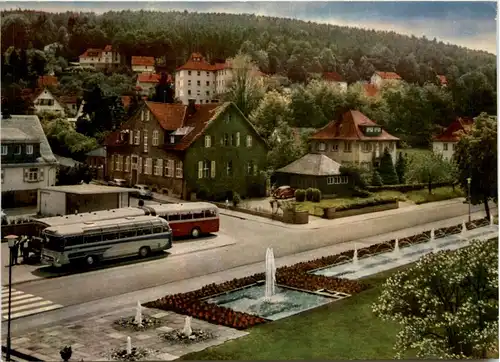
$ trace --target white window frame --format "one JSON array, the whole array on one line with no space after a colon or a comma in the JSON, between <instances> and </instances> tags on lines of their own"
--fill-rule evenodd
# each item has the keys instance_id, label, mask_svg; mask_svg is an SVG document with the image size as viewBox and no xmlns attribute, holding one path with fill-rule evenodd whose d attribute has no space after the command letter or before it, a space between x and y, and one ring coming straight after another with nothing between
<instances>
[{"instance_id":1,"label":"white window frame","mask_svg":"<svg viewBox=\"0 0 500 362\"><path fill-rule=\"evenodd\" d=\"M344 150L342 151L347 152L352 152L352 143L349 141L344 141Z\"/></svg>"},{"instance_id":2,"label":"white window frame","mask_svg":"<svg viewBox=\"0 0 500 362\"><path fill-rule=\"evenodd\" d=\"M176 175L175 173L176 178L183 178L183 162L181 161L177 161L176 166Z\"/></svg>"},{"instance_id":3,"label":"white window frame","mask_svg":"<svg viewBox=\"0 0 500 362\"><path fill-rule=\"evenodd\" d=\"M348 184L348 176L330 176L328 177L327 178L327 185Z\"/></svg>"},{"instance_id":4,"label":"white window frame","mask_svg":"<svg viewBox=\"0 0 500 362\"><path fill-rule=\"evenodd\" d=\"M148 122L150 121L150 114L149 110L146 110L145 113L145 121Z\"/></svg>"},{"instance_id":5,"label":"white window frame","mask_svg":"<svg viewBox=\"0 0 500 362\"><path fill-rule=\"evenodd\" d=\"M320 142L318 145L318 150L321 151L325 151L326 149L326 144L324 142Z\"/></svg>"},{"instance_id":6,"label":"white window frame","mask_svg":"<svg viewBox=\"0 0 500 362\"><path fill-rule=\"evenodd\" d=\"M39 168L28 168L24 170L25 174L25 181L28 182L38 182L43 180L42 173Z\"/></svg>"},{"instance_id":7,"label":"white window frame","mask_svg":"<svg viewBox=\"0 0 500 362\"><path fill-rule=\"evenodd\" d=\"M124 169L125 172L130 172L130 156L126 156L125 160Z\"/></svg>"},{"instance_id":8,"label":"white window frame","mask_svg":"<svg viewBox=\"0 0 500 362\"><path fill-rule=\"evenodd\" d=\"M22 149L21 145L15 145L14 151L15 149L14 155L20 155L22 153Z\"/></svg>"},{"instance_id":9,"label":"white window frame","mask_svg":"<svg viewBox=\"0 0 500 362\"><path fill-rule=\"evenodd\" d=\"M145 161L144 170L144 174L151 175L152 173L152 158L146 158Z\"/></svg>"},{"instance_id":10,"label":"white window frame","mask_svg":"<svg viewBox=\"0 0 500 362\"><path fill-rule=\"evenodd\" d=\"M362 152L363 152L367 153L372 152L372 146L371 142L362 142Z\"/></svg>"},{"instance_id":11,"label":"white window frame","mask_svg":"<svg viewBox=\"0 0 500 362\"><path fill-rule=\"evenodd\" d=\"M161 171L160 163L161 159L154 159L153 161L154 165L153 168L153 172L155 176L161 176Z\"/></svg>"},{"instance_id":12,"label":"white window frame","mask_svg":"<svg viewBox=\"0 0 500 362\"><path fill-rule=\"evenodd\" d=\"M115 165L114 167L115 171L120 171L120 166L118 165L120 165L119 161L120 157L119 155L115 155L114 157Z\"/></svg>"},{"instance_id":13,"label":"white window frame","mask_svg":"<svg viewBox=\"0 0 500 362\"><path fill-rule=\"evenodd\" d=\"M203 170L204 162L202 161L198 161L198 179L202 179L203 177Z\"/></svg>"},{"instance_id":14,"label":"white window frame","mask_svg":"<svg viewBox=\"0 0 500 362\"><path fill-rule=\"evenodd\" d=\"M210 166L210 176L213 180L216 176L216 161L211 161Z\"/></svg>"},{"instance_id":15,"label":"white window frame","mask_svg":"<svg viewBox=\"0 0 500 362\"><path fill-rule=\"evenodd\" d=\"M152 145L154 146L158 146L159 144L159 133L156 129L154 132L153 130L152 141Z\"/></svg>"},{"instance_id":16,"label":"white window frame","mask_svg":"<svg viewBox=\"0 0 500 362\"><path fill-rule=\"evenodd\" d=\"M254 163L251 159L251 161L247 162L247 175L252 175L254 170Z\"/></svg>"},{"instance_id":17,"label":"white window frame","mask_svg":"<svg viewBox=\"0 0 500 362\"><path fill-rule=\"evenodd\" d=\"M237 132L236 135L236 147L239 147L240 145L240 132Z\"/></svg>"},{"instance_id":18,"label":"white window frame","mask_svg":"<svg viewBox=\"0 0 500 362\"><path fill-rule=\"evenodd\" d=\"M146 153L148 152L148 135L147 130L144 130L143 133L143 143L144 141L143 148L143 152Z\"/></svg>"},{"instance_id":19,"label":"white window frame","mask_svg":"<svg viewBox=\"0 0 500 362\"><path fill-rule=\"evenodd\" d=\"M252 147L252 140L253 140L251 135L247 135L246 138L246 145L248 148Z\"/></svg>"},{"instance_id":20,"label":"white window frame","mask_svg":"<svg viewBox=\"0 0 500 362\"><path fill-rule=\"evenodd\" d=\"M141 112L141 121L144 121L145 119L145 112L144 108Z\"/></svg>"},{"instance_id":21,"label":"white window frame","mask_svg":"<svg viewBox=\"0 0 500 362\"><path fill-rule=\"evenodd\" d=\"M205 160L204 159L202 169L203 171L202 178L206 178L206 179L210 178L211 174L210 167L211 163L209 162L211 161Z\"/></svg>"},{"instance_id":22,"label":"white window frame","mask_svg":"<svg viewBox=\"0 0 500 362\"><path fill-rule=\"evenodd\" d=\"M205 135L205 148L210 148L212 143L211 140L212 142L211 136L209 135Z\"/></svg>"},{"instance_id":23,"label":"white window frame","mask_svg":"<svg viewBox=\"0 0 500 362\"><path fill-rule=\"evenodd\" d=\"M134 137L135 145L140 145L140 131L137 130L135 133Z\"/></svg>"},{"instance_id":24,"label":"white window frame","mask_svg":"<svg viewBox=\"0 0 500 362\"><path fill-rule=\"evenodd\" d=\"M134 138L133 130L129 130L129 144L132 145L134 144L134 140L133 136Z\"/></svg>"},{"instance_id":25,"label":"white window frame","mask_svg":"<svg viewBox=\"0 0 500 362\"><path fill-rule=\"evenodd\" d=\"M8 146L6 145L1 145L1 155L3 156L8 154Z\"/></svg>"},{"instance_id":26,"label":"white window frame","mask_svg":"<svg viewBox=\"0 0 500 362\"><path fill-rule=\"evenodd\" d=\"M445 141L445 143L443 143L443 151L448 151L448 145Z\"/></svg>"},{"instance_id":27,"label":"white window frame","mask_svg":"<svg viewBox=\"0 0 500 362\"><path fill-rule=\"evenodd\" d=\"M333 145L332 143L332 151L337 152L338 152L339 148L339 144L338 143L334 143Z\"/></svg>"},{"instance_id":28,"label":"white window frame","mask_svg":"<svg viewBox=\"0 0 500 362\"><path fill-rule=\"evenodd\" d=\"M34 146L29 144L27 145L26 146L26 154L31 155L33 154L34 147L32 147Z\"/></svg>"},{"instance_id":29,"label":"white window frame","mask_svg":"<svg viewBox=\"0 0 500 362\"><path fill-rule=\"evenodd\" d=\"M233 167L232 160L229 160L226 164L226 174L227 176L231 176L233 172Z\"/></svg>"}]
</instances>

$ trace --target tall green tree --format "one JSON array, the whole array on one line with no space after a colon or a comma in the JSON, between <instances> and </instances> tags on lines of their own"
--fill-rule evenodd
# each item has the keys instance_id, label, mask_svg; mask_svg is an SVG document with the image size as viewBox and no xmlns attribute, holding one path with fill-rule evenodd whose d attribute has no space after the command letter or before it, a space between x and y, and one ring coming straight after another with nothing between
<instances>
[{"instance_id":1,"label":"tall green tree","mask_svg":"<svg viewBox=\"0 0 500 362\"><path fill-rule=\"evenodd\" d=\"M385 148L382 156L380 160L380 164L377 171L382 179L384 185L394 185L399 183L398 176L396 172L392 158L388 148Z\"/></svg>"},{"instance_id":2,"label":"tall green tree","mask_svg":"<svg viewBox=\"0 0 500 362\"><path fill-rule=\"evenodd\" d=\"M483 112L479 117L475 118L474 126L471 133L463 136L458 143L455 152L455 158L457 163L459 183L465 191L468 188L467 179L471 179L470 189L471 193L470 195L472 204L477 204L484 203L486 213L488 218L491 218L488 202L491 200L498 204L497 163L497 121L496 117L490 116Z\"/></svg>"},{"instance_id":3,"label":"tall green tree","mask_svg":"<svg viewBox=\"0 0 500 362\"><path fill-rule=\"evenodd\" d=\"M409 183L426 183L428 186L428 191L431 195L433 187L433 183L440 182L454 182L455 176L455 163L452 161L444 159L441 154L438 154L430 152L422 153L414 155L407 160L408 164L406 176L406 181Z\"/></svg>"},{"instance_id":4,"label":"tall green tree","mask_svg":"<svg viewBox=\"0 0 500 362\"><path fill-rule=\"evenodd\" d=\"M401 328L395 346L397 353L396 358L404 358L408 350L416 351L418 358L445 359L460 359L467 358L482 359L487 358L487 353L497 346L498 338L498 244L496 239L487 241L473 241L470 246L450 252L433 253L425 256L412 267L399 272L389 278L381 288L381 295L373 306L374 313L383 319L393 321L399 324Z\"/></svg>"},{"instance_id":5,"label":"tall green tree","mask_svg":"<svg viewBox=\"0 0 500 362\"><path fill-rule=\"evenodd\" d=\"M269 142L270 150L268 154L268 165L272 170L276 170L287 165L292 162L301 157L307 152L307 148L304 144L296 142L296 138L292 129L286 122L280 121L274 133L269 138Z\"/></svg>"},{"instance_id":6,"label":"tall green tree","mask_svg":"<svg viewBox=\"0 0 500 362\"><path fill-rule=\"evenodd\" d=\"M257 128L259 132L264 138L268 139L277 128L281 121L289 124L291 118L290 99L276 91L271 91L266 94L259 104L257 108L253 111L249 117L251 121Z\"/></svg>"},{"instance_id":7,"label":"tall green tree","mask_svg":"<svg viewBox=\"0 0 500 362\"><path fill-rule=\"evenodd\" d=\"M399 182L401 184L405 184L406 179L405 178L407 167L407 162L405 157L402 152L399 152L395 167L396 172L398 176Z\"/></svg>"}]
</instances>

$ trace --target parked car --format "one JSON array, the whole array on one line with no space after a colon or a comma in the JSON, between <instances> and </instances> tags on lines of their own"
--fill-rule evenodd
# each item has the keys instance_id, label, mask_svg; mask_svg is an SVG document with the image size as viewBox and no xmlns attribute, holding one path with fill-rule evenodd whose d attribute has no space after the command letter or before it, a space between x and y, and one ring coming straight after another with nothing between
<instances>
[{"instance_id":1,"label":"parked car","mask_svg":"<svg viewBox=\"0 0 500 362\"><path fill-rule=\"evenodd\" d=\"M127 187L128 184L126 180L122 179L112 179L108 184L109 186L126 187Z\"/></svg>"},{"instance_id":2,"label":"parked car","mask_svg":"<svg viewBox=\"0 0 500 362\"><path fill-rule=\"evenodd\" d=\"M273 192L272 196L275 198L280 199L284 199L293 198L295 195L295 189L294 189L289 186L280 186Z\"/></svg>"},{"instance_id":3,"label":"parked car","mask_svg":"<svg viewBox=\"0 0 500 362\"><path fill-rule=\"evenodd\" d=\"M134 194L136 196L139 198L150 199L152 199L153 195L152 192L147 185L139 184L137 184L132 187L135 189Z\"/></svg>"}]
</instances>

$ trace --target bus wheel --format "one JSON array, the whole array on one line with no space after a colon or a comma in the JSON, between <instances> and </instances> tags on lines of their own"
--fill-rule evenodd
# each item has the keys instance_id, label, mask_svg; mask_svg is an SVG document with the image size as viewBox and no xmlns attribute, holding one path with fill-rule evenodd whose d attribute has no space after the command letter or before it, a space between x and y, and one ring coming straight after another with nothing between
<instances>
[{"instance_id":1,"label":"bus wheel","mask_svg":"<svg viewBox=\"0 0 500 362\"><path fill-rule=\"evenodd\" d=\"M191 232L191 236L194 238L196 238L200 236L200 229L198 228L193 228Z\"/></svg>"},{"instance_id":2,"label":"bus wheel","mask_svg":"<svg viewBox=\"0 0 500 362\"><path fill-rule=\"evenodd\" d=\"M142 247L141 249L140 247L139 253L140 257L143 257L144 258L148 256L150 252L150 249L147 247Z\"/></svg>"},{"instance_id":3,"label":"bus wheel","mask_svg":"<svg viewBox=\"0 0 500 362\"><path fill-rule=\"evenodd\" d=\"M97 262L97 258L94 256L87 256L85 259L86 265L88 266L92 266L96 264Z\"/></svg>"}]
</instances>

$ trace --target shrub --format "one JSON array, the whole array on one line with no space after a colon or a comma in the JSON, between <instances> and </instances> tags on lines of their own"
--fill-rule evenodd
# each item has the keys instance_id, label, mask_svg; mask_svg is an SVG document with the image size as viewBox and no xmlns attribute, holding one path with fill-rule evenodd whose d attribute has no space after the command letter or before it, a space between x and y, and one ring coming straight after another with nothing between
<instances>
[{"instance_id":1,"label":"shrub","mask_svg":"<svg viewBox=\"0 0 500 362\"><path fill-rule=\"evenodd\" d=\"M306 191L306 197L307 201L312 201L313 190L312 188L308 188Z\"/></svg>"},{"instance_id":2,"label":"shrub","mask_svg":"<svg viewBox=\"0 0 500 362\"><path fill-rule=\"evenodd\" d=\"M390 191L398 191L404 193L411 191L420 190L424 189L428 187L428 183L418 183L416 184L398 184L394 185L372 186L368 186L367 189L372 192L383 191L385 190ZM451 186L451 182L439 182L437 183L433 183L432 186L434 188L440 187Z\"/></svg>"},{"instance_id":3,"label":"shrub","mask_svg":"<svg viewBox=\"0 0 500 362\"><path fill-rule=\"evenodd\" d=\"M364 176L363 178L364 170L359 167L355 165L351 165L347 166L341 166L339 170L342 175L348 176L349 180L349 183L353 185L358 188L365 189L367 185Z\"/></svg>"},{"instance_id":4,"label":"shrub","mask_svg":"<svg viewBox=\"0 0 500 362\"><path fill-rule=\"evenodd\" d=\"M374 169L372 174L372 178L371 182L372 186L383 186L383 182L379 172L375 169Z\"/></svg>"},{"instance_id":5,"label":"shrub","mask_svg":"<svg viewBox=\"0 0 500 362\"><path fill-rule=\"evenodd\" d=\"M391 155L388 149L386 147L380 161L380 165L378 171L379 172L383 182L383 184L390 185L394 185L399 183L399 179L394 166Z\"/></svg>"},{"instance_id":6,"label":"shrub","mask_svg":"<svg viewBox=\"0 0 500 362\"><path fill-rule=\"evenodd\" d=\"M355 187L352 191L352 196L357 197L363 198L367 198L373 195L372 193L366 190L365 190Z\"/></svg>"},{"instance_id":7,"label":"shrub","mask_svg":"<svg viewBox=\"0 0 500 362\"><path fill-rule=\"evenodd\" d=\"M295 198L297 202L304 202L306 197L306 191L302 189L297 189L295 192Z\"/></svg>"},{"instance_id":8,"label":"shrub","mask_svg":"<svg viewBox=\"0 0 500 362\"><path fill-rule=\"evenodd\" d=\"M392 203L397 201L397 198L391 196L389 197L376 197L368 199L360 200L356 200L351 203L344 204L339 206L335 207L336 211L342 211L355 209L359 209L371 206L375 206L387 204Z\"/></svg>"},{"instance_id":9,"label":"shrub","mask_svg":"<svg viewBox=\"0 0 500 362\"><path fill-rule=\"evenodd\" d=\"M315 202L320 202L321 200L321 191L318 189L316 188L312 190L312 201Z\"/></svg>"},{"instance_id":10,"label":"shrub","mask_svg":"<svg viewBox=\"0 0 500 362\"><path fill-rule=\"evenodd\" d=\"M233 206L236 207L237 207L239 203L240 205L241 199L240 195L236 192L233 192L233 196L232 203L233 201Z\"/></svg>"}]
</instances>

